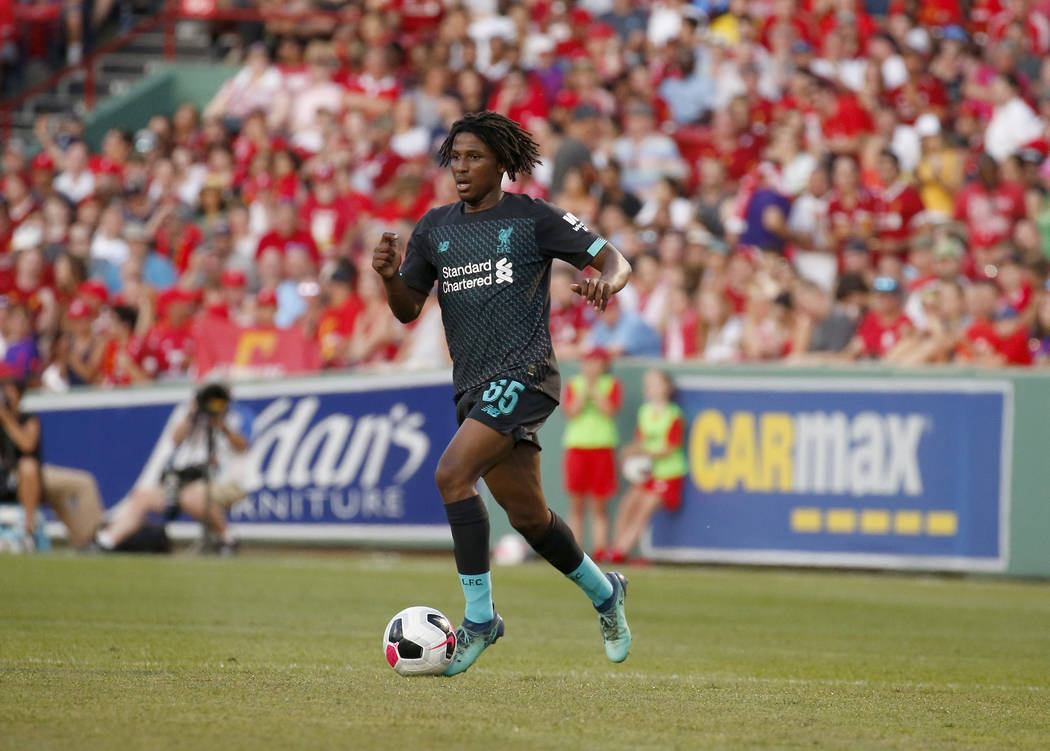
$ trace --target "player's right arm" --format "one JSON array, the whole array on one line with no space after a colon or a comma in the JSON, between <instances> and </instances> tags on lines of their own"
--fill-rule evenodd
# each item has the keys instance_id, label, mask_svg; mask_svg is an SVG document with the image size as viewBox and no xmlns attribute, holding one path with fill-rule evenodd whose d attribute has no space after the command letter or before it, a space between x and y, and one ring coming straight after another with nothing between
<instances>
[{"instance_id":1,"label":"player's right arm","mask_svg":"<svg viewBox=\"0 0 1050 751\"><path fill-rule=\"evenodd\" d=\"M401 259L398 236L394 233L385 232L374 250L372 266L382 279L388 304L395 317L402 323L407 323L416 319L420 313L426 300L427 294L409 286L400 273Z\"/></svg>"}]
</instances>

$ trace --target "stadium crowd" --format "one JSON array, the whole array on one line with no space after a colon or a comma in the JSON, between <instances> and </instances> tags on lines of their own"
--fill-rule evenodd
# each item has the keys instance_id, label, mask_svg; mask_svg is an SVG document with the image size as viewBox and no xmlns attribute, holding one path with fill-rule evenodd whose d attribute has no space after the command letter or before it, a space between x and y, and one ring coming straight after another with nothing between
<instances>
[{"instance_id":1,"label":"stadium crowd","mask_svg":"<svg viewBox=\"0 0 1050 751\"><path fill-rule=\"evenodd\" d=\"M92 151L76 118L41 118L36 129L38 152L4 145L0 222L0 330L6 367L55 389L80 384L123 384L193 375L195 347L214 316L245 326L295 328L318 347L323 368L442 362L439 312L432 304L412 329L395 325L368 262L379 233L390 228L405 238L427 208L457 200L451 181L432 156L451 123L465 112L489 107L531 129L544 159L538 171L507 188L549 199L611 240L635 265L632 283L597 321L569 290L573 269L556 266L552 279L552 331L561 357L575 357L589 344L620 354L713 362L882 360L900 364L1030 365L1050 363L1050 1L994 0L879 3L842 0L534 2L380 0L340 5L343 23L274 21L243 51L243 66L201 111L187 103L132 134L112 129Z\"/></svg>"}]
</instances>

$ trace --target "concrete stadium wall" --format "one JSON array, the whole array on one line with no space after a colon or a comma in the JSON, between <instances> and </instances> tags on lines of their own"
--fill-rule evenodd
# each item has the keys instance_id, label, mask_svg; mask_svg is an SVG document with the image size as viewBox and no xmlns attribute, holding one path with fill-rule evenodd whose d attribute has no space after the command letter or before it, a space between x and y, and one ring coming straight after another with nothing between
<instances>
[{"instance_id":1,"label":"concrete stadium wall","mask_svg":"<svg viewBox=\"0 0 1050 751\"><path fill-rule=\"evenodd\" d=\"M155 71L139 80L124 95L107 99L88 115L85 121L85 137L93 151L99 148L105 132L114 127L133 132L145 126L151 117L158 114L170 116L178 106L185 102L192 102L199 108L203 108L225 81L237 72L238 66L214 64L173 64L159 66Z\"/></svg>"}]
</instances>

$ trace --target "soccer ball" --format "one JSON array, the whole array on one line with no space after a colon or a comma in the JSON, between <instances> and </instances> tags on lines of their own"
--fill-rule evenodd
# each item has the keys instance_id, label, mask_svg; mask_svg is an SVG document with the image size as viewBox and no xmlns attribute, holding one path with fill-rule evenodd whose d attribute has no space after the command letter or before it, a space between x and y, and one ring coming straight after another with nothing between
<instances>
[{"instance_id":1,"label":"soccer ball","mask_svg":"<svg viewBox=\"0 0 1050 751\"><path fill-rule=\"evenodd\" d=\"M530 548L523 538L519 534L509 533L500 538L492 550L492 558L495 563L502 566L517 565L525 562L530 554Z\"/></svg>"},{"instance_id":2,"label":"soccer ball","mask_svg":"<svg viewBox=\"0 0 1050 751\"><path fill-rule=\"evenodd\" d=\"M645 482L651 476L652 466L652 461L650 457L646 455L633 455L625 458L622 463L621 470L624 477L629 483L634 484Z\"/></svg>"},{"instance_id":3,"label":"soccer ball","mask_svg":"<svg viewBox=\"0 0 1050 751\"><path fill-rule=\"evenodd\" d=\"M451 662L456 646L455 631L450 622L439 610L425 606L413 606L400 611L391 620L384 631L383 648L385 658L398 674L405 676L442 674Z\"/></svg>"}]
</instances>

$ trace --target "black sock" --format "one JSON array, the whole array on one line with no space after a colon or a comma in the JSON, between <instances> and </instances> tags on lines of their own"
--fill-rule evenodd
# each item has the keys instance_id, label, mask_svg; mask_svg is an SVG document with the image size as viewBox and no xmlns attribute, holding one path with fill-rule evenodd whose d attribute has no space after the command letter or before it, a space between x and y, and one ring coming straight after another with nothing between
<instances>
[{"instance_id":1,"label":"black sock","mask_svg":"<svg viewBox=\"0 0 1050 751\"><path fill-rule=\"evenodd\" d=\"M450 526L454 544L454 553L458 573L463 574L482 574L489 571L489 547L490 525L486 506L478 494L465 499L445 504L445 510Z\"/></svg>"},{"instance_id":2,"label":"black sock","mask_svg":"<svg viewBox=\"0 0 1050 751\"><path fill-rule=\"evenodd\" d=\"M535 551L563 574L568 575L576 570L583 561L584 554L567 523L552 510L550 525L542 534L535 539L528 541Z\"/></svg>"}]
</instances>

